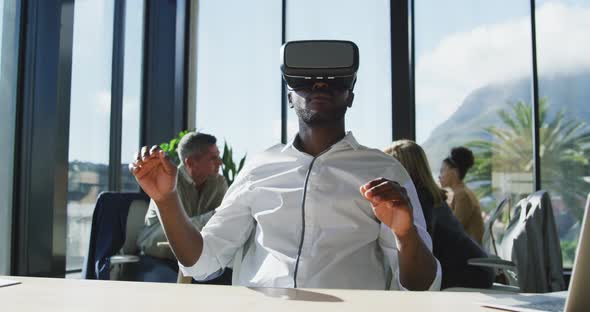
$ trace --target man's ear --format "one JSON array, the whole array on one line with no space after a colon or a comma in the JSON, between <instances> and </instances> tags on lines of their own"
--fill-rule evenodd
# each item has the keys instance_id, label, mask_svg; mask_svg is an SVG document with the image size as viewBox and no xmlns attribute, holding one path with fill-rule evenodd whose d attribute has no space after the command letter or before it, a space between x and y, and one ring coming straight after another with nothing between
<instances>
[{"instance_id":1,"label":"man's ear","mask_svg":"<svg viewBox=\"0 0 590 312\"><path fill-rule=\"evenodd\" d=\"M183 160L183 162L184 166L188 168L192 168L193 164L193 159L190 157L188 157Z\"/></svg>"},{"instance_id":2,"label":"man's ear","mask_svg":"<svg viewBox=\"0 0 590 312\"><path fill-rule=\"evenodd\" d=\"M292 100L292 93L290 90L287 94L289 106L291 108L295 107L294 106Z\"/></svg>"},{"instance_id":3,"label":"man's ear","mask_svg":"<svg viewBox=\"0 0 590 312\"><path fill-rule=\"evenodd\" d=\"M354 97L355 96L354 92L350 91L349 94L347 101L347 107L351 108L353 103Z\"/></svg>"}]
</instances>

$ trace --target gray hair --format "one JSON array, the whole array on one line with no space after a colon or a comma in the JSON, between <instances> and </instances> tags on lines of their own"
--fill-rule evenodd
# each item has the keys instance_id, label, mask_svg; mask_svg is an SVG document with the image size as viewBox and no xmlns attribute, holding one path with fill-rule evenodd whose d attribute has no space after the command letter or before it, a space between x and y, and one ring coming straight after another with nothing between
<instances>
[{"instance_id":1,"label":"gray hair","mask_svg":"<svg viewBox=\"0 0 590 312\"><path fill-rule=\"evenodd\" d=\"M183 136L179 143L178 142L177 152L181 162L183 163L186 158L199 154L206 152L208 148L212 145L216 144L217 140L214 136L208 134L196 132L189 132Z\"/></svg>"}]
</instances>

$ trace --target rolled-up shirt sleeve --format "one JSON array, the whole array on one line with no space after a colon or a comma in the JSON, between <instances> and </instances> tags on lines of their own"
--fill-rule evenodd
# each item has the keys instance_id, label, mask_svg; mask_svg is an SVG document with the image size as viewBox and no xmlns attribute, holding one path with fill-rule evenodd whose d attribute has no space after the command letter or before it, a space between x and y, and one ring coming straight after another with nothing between
<instances>
[{"instance_id":1,"label":"rolled-up shirt sleeve","mask_svg":"<svg viewBox=\"0 0 590 312\"><path fill-rule=\"evenodd\" d=\"M254 220L251 214L251 210L246 200L247 190L247 183L244 181L236 181L229 189L221 205L216 211L212 218L208 222L201 232L203 239L203 249L200 257L196 263L191 266L184 266L179 261L179 268L183 275L192 277L197 280L208 280L213 275L217 274L231 264L237 251L240 249L249 237L251 232L254 227Z\"/></svg>"},{"instance_id":2,"label":"rolled-up shirt sleeve","mask_svg":"<svg viewBox=\"0 0 590 312\"><path fill-rule=\"evenodd\" d=\"M391 279L389 289L394 290L409 290L401 284L399 275L400 271L398 254L399 250L398 248L399 242L391 229L386 224L381 224L379 239L379 243L383 251L387 268L391 273ZM432 240L426 229L425 221L415 188L411 180L407 180L403 185L407 192L411 202L413 209L414 224L419 235L428 249L432 252ZM440 290L442 275L442 270L439 261L435 258L437 267L435 276L428 290Z\"/></svg>"}]
</instances>

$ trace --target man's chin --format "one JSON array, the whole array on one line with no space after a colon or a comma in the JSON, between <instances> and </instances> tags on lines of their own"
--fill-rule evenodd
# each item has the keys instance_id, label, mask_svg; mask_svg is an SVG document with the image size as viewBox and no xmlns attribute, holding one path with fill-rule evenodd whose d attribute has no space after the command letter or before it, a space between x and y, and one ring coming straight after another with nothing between
<instances>
[{"instance_id":1,"label":"man's chin","mask_svg":"<svg viewBox=\"0 0 590 312\"><path fill-rule=\"evenodd\" d=\"M296 110L298 117L306 124L310 126L325 126L341 122L344 117L346 110L346 106L343 110L339 111L333 111L327 112L314 110L310 109L306 109Z\"/></svg>"}]
</instances>

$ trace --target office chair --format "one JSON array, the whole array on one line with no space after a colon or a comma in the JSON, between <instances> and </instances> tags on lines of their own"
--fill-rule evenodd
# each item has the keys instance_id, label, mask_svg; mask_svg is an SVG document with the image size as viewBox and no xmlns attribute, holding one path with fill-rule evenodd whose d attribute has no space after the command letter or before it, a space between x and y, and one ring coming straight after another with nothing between
<instances>
[{"instance_id":1,"label":"office chair","mask_svg":"<svg viewBox=\"0 0 590 312\"><path fill-rule=\"evenodd\" d=\"M509 255L504 259L498 251L498 246L500 242L495 236L494 231L494 225L497 219L504 215L504 211L507 207L509 209L508 214L509 219L507 223L512 224L510 217L510 198L508 195L498 204L486 222L484 228L484 233L482 243L484 249L488 252L489 256L486 258L477 258L469 259L468 264L476 266L483 266L493 268L496 276L505 281L507 285L514 286L513 288L505 287L507 291L518 291L516 279L511 278L515 275L516 265L511 260ZM517 207L526 202L525 198L516 205ZM495 283L495 288L502 287L496 284Z\"/></svg>"},{"instance_id":2,"label":"office chair","mask_svg":"<svg viewBox=\"0 0 590 312\"><path fill-rule=\"evenodd\" d=\"M506 196L496 207L490 216L485 222L484 228L484 232L482 242L482 247L489 253L493 253L493 255L498 255L496 243L496 238L494 234L494 225L497 219L504 215L504 209L507 208L509 209L508 213L510 214L510 196ZM510 215L507 217L510 218Z\"/></svg>"},{"instance_id":3,"label":"office chair","mask_svg":"<svg viewBox=\"0 0 590 312\"><path fill-rule=\"evenodd\" d=\"M140 281L176 283L191 283L192 278L183 276L167 261L141 254L137 244L137 239L140 232L144 227L144 221L150 198L144 193L129 193L103 192L98 196L92 220L91 235L88 253L86 257L82 275L86 279ZM162 248L170 248L168 242L162 242Z\"/></svg>"},{"instance_id":4,"label":"office chair","mask_svg":"<svg viewBox=\"0 0 590 312\"><path fill-rule=\"evenodd\" d=\"M562 275L562 268L561 251L550 199L547 191L538 191L519 201L516 206L516 217L511 220L500 242L495 242L492 230L494 218L485 231L489 231L495 256L487 258L469 259L468 264L473 265L492 267L505 276L507 284L518 291L534 293L564 290L565 286ZM502 202L492 216L497 218L506 203ZM510 289L493 284L503 290L510 290Z\"/></svg>"},{"instance_id":5,"label":"office chair","mask_svg":"<svg viewBox=\"0 0 590 312\"><path fill-rule=\"evenodd\" d=\"M149 198L146 194L140 193L103 192L98 197L93 214L89 247L85 260L82 275L86 279L99 279L103 280L114 279L122 279L124 275L125 264L136 263L140 261L135 243L137 234L143 223L143 219L147 210Z\"/></svg>"}]
</instances>

